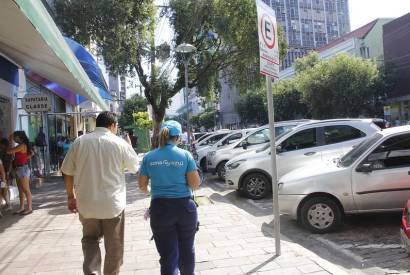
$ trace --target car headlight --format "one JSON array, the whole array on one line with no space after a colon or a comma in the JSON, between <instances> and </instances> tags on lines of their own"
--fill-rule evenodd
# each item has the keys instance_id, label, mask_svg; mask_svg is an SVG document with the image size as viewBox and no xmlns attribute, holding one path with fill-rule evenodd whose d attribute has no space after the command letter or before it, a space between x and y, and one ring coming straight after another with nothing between
<instances>
[{"instance_id":1,"label":"car headlight","mask_svg":"<svg viewBox=\"0 0 410 275\"><path fill-rule=\"evenodd\" d=\"M247 160L240 160L236 161L232 163L226 165L226 168L230 170L231 170L235 169L239 167L241 163L245 162Z\"/></svg>"},{"instance_id":2,"label":"car headlight","mask_svg":"<svg viewBox=\"0 0 410 275\"><path fill-rule=\"evenodd\" d=\"M210 153L209 151L207 155L210 157L214 156L216 153L216 151L211 151Z\"/></svg>"}]
</instances>

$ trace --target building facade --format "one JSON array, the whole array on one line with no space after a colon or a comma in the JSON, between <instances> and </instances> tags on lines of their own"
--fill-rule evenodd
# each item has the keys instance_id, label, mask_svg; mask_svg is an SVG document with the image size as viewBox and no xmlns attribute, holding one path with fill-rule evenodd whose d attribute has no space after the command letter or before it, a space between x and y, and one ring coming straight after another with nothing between
<instances>
[{"instance_id":1,"label":"building facade","mask_svg":"<svg viewBox=\"0 0 410 275\"><path fill-rule=\"evenodd\" d=\"M229 83L229 82L221 73L220 82L220 87L221 87L219 99L219 120L221 128L227 128L234 129L239 128L241 121L240 117L236 111L235 106L239 99L240 95L239 89Z\"/></svg>"},{"instance_id":2,"label":"building facade","mask_svg":"<svg viewBox=\"0 0 410 275\"><path fill-rule=\"evenodd\" d=\"M396 77L396 83L393 89L389 93L390 98L386 107L385 108L385 116L392 121L402 124L407 124L410 119L410 13L407 14L388 23L383 26L383 37L384 59L386 66L392 68Z\"/></svg>"},{"instance_id":3,"label":"building facade","mask_svg":"<svg viewBox=\"0 0 410 275\"><path fill-rule=\"evenodd\" d=\"M275 10L278 24L282 27L288 44L288 53L282 64L282 69L290 67L298 57L303 57L313 50L321 47L327 44L331 41L350 31L350 26L348 0L264 0L264 2Z\"/></svg>"}]
</instances>

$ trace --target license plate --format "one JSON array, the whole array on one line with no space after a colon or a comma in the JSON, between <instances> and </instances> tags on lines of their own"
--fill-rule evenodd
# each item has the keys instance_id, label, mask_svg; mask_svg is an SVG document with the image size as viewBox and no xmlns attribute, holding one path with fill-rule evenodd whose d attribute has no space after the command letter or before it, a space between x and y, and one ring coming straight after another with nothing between
<instances>
[{"instance_id":1,"label":"license plate","mask_svg":"<svg viewBox=\"0 0 410 275\"><path fill-rule=\"evenodd\" d=\"M406 234L405 233L403 229L400 230L402 244L403 248L409 253L410 253L410 241Z\"/></svg>"}]
</instances>

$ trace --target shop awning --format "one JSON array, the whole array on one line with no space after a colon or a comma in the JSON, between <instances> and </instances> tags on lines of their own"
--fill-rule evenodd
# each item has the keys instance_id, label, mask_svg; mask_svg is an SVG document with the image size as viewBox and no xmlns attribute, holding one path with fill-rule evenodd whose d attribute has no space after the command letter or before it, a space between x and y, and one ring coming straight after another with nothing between
<instances>
[{"instance_id":1,"label":"shop awning","mask_svg":"<svg viewBox=\"0 0 410 275\"><path fill-rule=\"evenodd\" d=\"M96 103L104 110L109 110L98 91L89 78L70 48L65 41L50 15L48 13L41 1L15 0L0 0L0 50L25 68L53 82L58 83L67 89L75 92Z\"/></svg>"},{"instance_id":2,"label":"shop awning","mask_svg":"<svg viewBox=\"0 0 410 275\"><path fill-rule=\"evenodd\" d=\"M112 101L113 100L112 96L108 93L108 88L98 64L95 60L93 56L83 46L77 42L67 37L64 37L66 42L69 46L73 52L93 84L97 89L100 95L103 99ZM86 100L85 98L80 98L78 102L82 102Z\"/></svg>"}]
</instances>

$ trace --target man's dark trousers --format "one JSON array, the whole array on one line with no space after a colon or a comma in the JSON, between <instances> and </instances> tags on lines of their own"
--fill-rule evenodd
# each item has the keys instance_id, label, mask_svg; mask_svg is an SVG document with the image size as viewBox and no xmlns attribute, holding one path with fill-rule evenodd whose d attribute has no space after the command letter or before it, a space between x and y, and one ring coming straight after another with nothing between
<instances>
[{"instance_id":1,"label":"man's dark trousers","mask_svg":"<svg viewBox=\"0 0 410 275\"><path fill-rule=\"evenodd\" d=\"M162 198L152 199L150 208L151 218L151 226L157 249L160 255L161 275L177 275L179 270L181 275L194 275L195 261L194 240L197 229L198 218L196 204L189 198L180 198L176 199Z\"/></svg>"}]
</instances>

